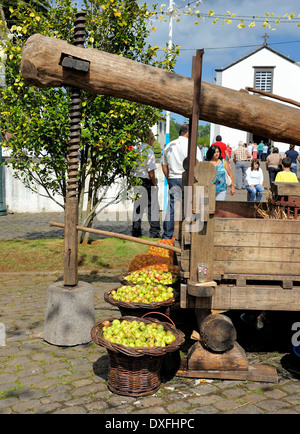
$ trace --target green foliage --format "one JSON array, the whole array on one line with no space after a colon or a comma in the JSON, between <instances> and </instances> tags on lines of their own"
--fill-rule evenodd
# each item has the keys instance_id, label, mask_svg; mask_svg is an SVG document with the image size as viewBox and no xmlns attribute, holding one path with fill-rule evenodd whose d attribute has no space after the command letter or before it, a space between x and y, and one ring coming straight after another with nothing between
<instances>
[{"instance_id":1,"label":"green foliage","mask_svg":"<svg viewBox=\"0 0 300 434\"><path fill-rule=\"evenodd\" d=\"M10 1L8 23L13 22L13 26L9 26L10 37L0 43L0 50L4 49L7 57L6 66L6 88L0 90L0 113L3 131L10 131L14 138L7 143L11 150L11 164L16 170L16 174L29 188L34 189L35 182L45 187L45 195L56 201L63 207L66 194L67 172L67 161L69 142L69 112L70 90L62 88L40 89L26 85L20 74L20 67L22 48L28 37L36 33L61 39L73 44L74 24L77 5L71 0L55 0L54 5L41 13L35 7L35 3L47 4L44 2L16 2L20 5L15 7ZM111 97L91 94L82 91L82 117L81 122L82 134L79 160L80 168L79 180L80 194L79 223L89 227L102 200L103 189L121 178L126 180L128 187L134 183L133 171L137 163L137 154L131 145L145 139L148 128L156 123L161 112L151 107ZM167 55L167 50L161 59L157 58L158 47L151 47L146 41L151 31L148 27L148 20L151 16L146 4L140 5L134 0L95 0L91 2L84 0L83 9L87 11L86 27L87 31L86 46L108 52L160 68L173 69L178 49L173 46L171 60ZM84 195L87 197L88 209L84 220L82 212Z\"/></svg>"},{"instance_id":2,"label":"green foliage","mask_svg":"<svg viewBox=\"0 0 300 434\"><path fill-rule=\"evenodd\" d=\"M155 140L152 146L152 149L154 153L156 158L160 158L162 154L161 146L160 145L158 141L156 140Z\"/></svg>"},{"instance_id":3,"label":"green foliage","mask_svg":"<svg viewBox=\"0 0 300 434\"><path fill-rule=\"evenodd\" d=\"M198 130L198 138L197 143L202 147L205 143L208 147L210 143L210 124L207 124L203 126L201 125L199 125Z\"/></svg>"},{"instance_id":4,"label":"green foliage","mask_svg":"<svg viewBox=\"0 0 300 434\"><path fill-rule=\"evenodd\" d=\"M175 121L172 118L170 121L170 141L172 141L178 138L179 134L180 124Z\"/></svg>"}]
</instances>

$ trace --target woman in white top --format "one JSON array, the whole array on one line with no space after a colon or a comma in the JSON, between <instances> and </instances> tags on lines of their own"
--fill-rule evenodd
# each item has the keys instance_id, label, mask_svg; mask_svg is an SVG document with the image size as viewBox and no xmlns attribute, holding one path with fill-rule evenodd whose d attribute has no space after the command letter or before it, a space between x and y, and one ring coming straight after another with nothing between
<instances>
[{"instance_id":1,"label":"woman in white top","mask_svg":"<svg viewBox=\"0 0 300 434\"><path fill-rule=\"evenodd\" d=\"M260 166L259 160L255 159L254 158L251 162L251 167L249 167L246 171L246 178L247 184L246 188L250 193L250 199L249 199L252 203L255 199L255 196L258 202L261 201L263 192L264 192L263 181L263 174L262 170Z\"/></svg>"}]
</instances>

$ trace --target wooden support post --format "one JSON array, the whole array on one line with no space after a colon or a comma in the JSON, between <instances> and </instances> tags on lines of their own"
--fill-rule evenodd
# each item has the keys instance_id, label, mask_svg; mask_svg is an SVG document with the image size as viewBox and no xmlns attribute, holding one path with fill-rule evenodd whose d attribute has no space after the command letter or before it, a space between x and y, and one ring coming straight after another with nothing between
<instances>
[{"instance_id":1,"label":"wooden support post","mask_svg":"<svg viewBox=\"0 0 300 434\"><path fill-rule=\"evenodd\" d=\"M73 198L67 197L66 201L65 212L65 221L64 228L65 226L64 239L64 286L76 286L78 282L78 241L77 237L78 231L77 232L78 216L78 197Z\"/></svg>"},{"instance_id":2,"label":"wooden support post","mask_svg":"<svg viewBox=\"0 0 300 434\"><path fill-rule=\"evenodd\" d=\"M67 195L65 207L65 223L64 246L64 285L72 287L78 285L78 234L77 230L78 220L78 181L79 159L81 107L81 90L74 86L72 89L70 111L70 143L68 159L68 176ZM85 12L79 12L76 14L75 29L75 40L74 44L80 47L84 47L85 21Z\"/></svg>"},{"instance_id":3,"label":"wooden support post","mask_svg":"<svg viewBox=\"0 0 300 434\"><path fill-rule=\"evenodd\" d=\"M194 174L197 181L194 185L194 198L201 202L202 195L202 213L197 214L201 221L201 228L197 231L191 233L190 275L187 290L188 294L194 295L196 289L198 295L197 300L197 307L195 311L199 330L201 323L207 315L211 314L211 296L215 288L209 284L213 279L213 262L214 240L214 223L215 201L215 186L212 182L216 175L216 168L209 162L201 162L196 166ZM202 265L207 268L207 273L203 283L198 283L198 266ZM203 286L207 281L207 287ZM193 207L197 209L197 205Z\"/></svg>"},{"instance_id":4,"label":"wooden support post","mask_svg":"<svg viewBox=\"0 0 300 434\"><path fill-rule=\"evenodd\" d=\"M193 64L192 77L194 81L194 92L193 103L192 116L190 119L189 143L188 152L188 186L192 186L194 183L194 170L196 163L197 140L198 138L198 129L200 110L201 85L202 69L202 65L204 50L197 50L196 56L193 57Z\"/></svg>"}]
</instances>

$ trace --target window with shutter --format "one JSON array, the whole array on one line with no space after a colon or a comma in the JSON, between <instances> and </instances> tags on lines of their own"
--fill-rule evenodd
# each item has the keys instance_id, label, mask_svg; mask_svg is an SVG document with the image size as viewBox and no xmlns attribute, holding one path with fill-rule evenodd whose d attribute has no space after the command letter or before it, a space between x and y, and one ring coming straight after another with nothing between
<instances>
[{"instance_id":1,"label":"window with shutter","mask_svg":"<svg viewBox=\"0 0 300 434\"><path fill-rule=\"evenodd\" d=\"M259 68L255 67L254 70L254 86L255 88L263 91L272 93L273 87L273 85L274 67Z\"/></svg>"}]
</instances>

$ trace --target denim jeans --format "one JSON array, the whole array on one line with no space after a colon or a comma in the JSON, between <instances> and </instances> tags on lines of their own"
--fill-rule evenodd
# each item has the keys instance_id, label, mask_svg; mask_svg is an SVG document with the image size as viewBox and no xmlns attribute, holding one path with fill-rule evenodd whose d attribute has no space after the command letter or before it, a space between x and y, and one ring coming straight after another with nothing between
<instances>
[{"instance_id":1,"label":"denim jeans","mask_svg":"<svg viewBox=\"0 0 300 434\"><path fill-rule=\"evenodd\" d=\"M160 238L160 229L159 212L158 191L159 190L155 189L151 181L145 178L141 178L142 184L135 189L140 193L140 198L134 202L133 217L132 232L132 236L138 237L142 235L141 226L142 218L145 211L147 212L147 216L150 227L149 234L151 238Z\"/></svg>"},{"instance_id":2,"label":"denim jeans","mask_svg":"<svg viewBox=\"0 0 300 434\"><path fill-rule=\"evenodd\" d=\"M163 225L163 232L162 239L171 239L173 235L174 231L174 220L175 202L182 199L182 179L178 178L174 179L170 178L168 181L169 191L169 195L168 206L166 216Z\"/></svg>"},{"instance_id":3,"label":"denim jeans","mask_svg":"<svg viewBox=\"0 0 300 434\"><path fill-rule=\"evenodd\" d=\"M258 202L261 201L262 197L262 193L264 192L264 188L259 186L260 185L256 185L252 186L255 187L251 189L251 188L249 185L245 187L250 193L250 202L254 202L256 196L256 199Z\"/></svg>"},{"instance_id":4,"label":"denim jeans","mask_svg":"<svg viewBox=\"0 0 300 434\"><path fill-rule=\"evenodd\" d=\"M297 163L292 163L291 167L290 171L291 169L291 172L295 173L297 176Z\"/></svg>"}]
</instances>

